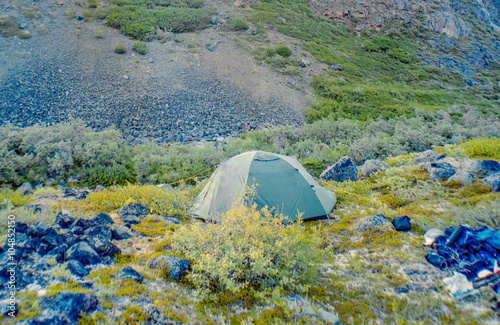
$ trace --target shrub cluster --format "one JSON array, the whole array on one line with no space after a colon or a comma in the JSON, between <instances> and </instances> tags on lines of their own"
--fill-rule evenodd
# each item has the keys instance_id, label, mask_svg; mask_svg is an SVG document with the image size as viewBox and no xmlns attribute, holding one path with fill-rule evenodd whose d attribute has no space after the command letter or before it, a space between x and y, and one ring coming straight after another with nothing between
<instances>
[{"instance_id":1,"label":"shrub cluster","mask_svg":"<svg viewBox=\"0 0 500 325\"><path fill-rule=\"evenodd\" d=\"M280 45L276 49L271 47L266 48L262 47L257 48L254 52L255 59L261 63L266 63L270 65L272 69L281 73L289 75L301 75L299 68L301 60L295 57L291 58L289 56L291 55L291 51L288 47Z\"/></svg>"},{"instance_id":2,"label":"shrub cluster","mask_svg":"<svg viewBox=\"0 0 500 325\"><path fill-rule=\"evenodd\" d=\"M247 30L249 29L249 25L246 21L241 18L233 18L229 20L226 25L226 29L230 31L242 31Z\"/></svg>"},{"instance_id":3,"label":"shrub cluster","mask_svg":"<svg viewBox=\"0 0 500 325\"><path fill-rule=\"evenodd\" d=\"M121 54L126 53L126 49L125 45L121 44L120 44L115 47L115 52L119 54Z\"/></svg>"},{"instance_id":4,"label":"shrub cluster","mask_svg":"<svg viewBox=\"0 0 500 325\"><path fill-rule=\"evenodd\" d=\"M110 8L107 24L112 27L119 28L121 32L138 40L148 40L157 29L165 31L176 32L190 32L202 29L208 27L210 23L210 12L202 8L204 2L200 0L170 1L158 1L153 4L142 0L112 0L116 4Z\"/></svg>"},{"instance_id":5,"label":"shrub cluster","mask_svg":"<svg viewBox=\"0 0 500 325\"><path fill-rule=\"evenodd\" d=\"M142 55L148 54L147 53L146 43L142 41L138 41L133 44L133 50Z\"/></svg>"},{"instance_id":6,"label":"shrub cluster","mask_svg":"<svg viewBox=\"0 0 500 325\"><path fill-rule=\"evenodd\" d=\"M182 226L173 234L172 245L174 251L194 261L192 270L187 276L204 300L219 300L219 296L230 295L237 297L256 298L272 298L277 299L287 291L305 293L314 282L317 270L314 264L320 252L319 246L320 238L314 229L306 230L302 223L285 225L280 218L274 218L265 208L260 211L242 206L231 208L219 224L209 223L193 223Z\"/></svg>"}]
</instances>

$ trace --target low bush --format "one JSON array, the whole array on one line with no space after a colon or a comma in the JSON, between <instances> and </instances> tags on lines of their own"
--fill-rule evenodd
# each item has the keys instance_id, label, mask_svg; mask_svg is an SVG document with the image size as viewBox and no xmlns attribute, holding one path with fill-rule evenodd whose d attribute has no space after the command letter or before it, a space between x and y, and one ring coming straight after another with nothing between
<instances>
[{"instance_id":1,"label":"low bush","mask_svg":"<svg viewBox=\"0 0 500 325\"><path fill-rule=\"evenodd\" d=\"M19 38L22 39L28 39L32 37L32 34L28 31L21 31L18 35Z\"/></svg>"},{"instance_id":2,"label":"low bush","mask_svg":"<svg viewBox=\"0 0 500 325\"><path fill-rule=\"evenodd\" d=\"M248 30L249 28L249 26L247 22L241 18L233 18L229 20L226 25L226 29L230 31L241 31Z\"/></svg>"},{"instance_id":3,"label":"low bush","mask_svg":"<svg viewBox=\"0 0 500 325\"><path fill-rule=\"evenodd\" d=\"M98 28L94 29L94 36L97 38L103 38L105 35L104 31Z\"/></svg>"},{"instance_id":4,"label":"low bush","mask_svg":"<svg viewBox=\"0 0 500 325\"><path fill-rule=\"evenodd\" d=\"M119 54L121 54L126 53L126 49L125 45L121 44L120 44L115 47L115 52Z\"/></svg>"},{"instance_id":5,"label":"low bush","mask_svg":"<svg viewBox=\"0 0 500 325\"><path fill-rule=\"evenodd\" d=\"M133 50L142 55L148 54L147 53L146 43L142 41L138 41L133 44Z\"/></svg>"},{"instance_id":6,"label":"low bush","mask_svg":"<svg viewBox=\"0 0 500 325\"><path fill-rule=\"evenodd\" d=\"M253 208L239 206L231 209L219 224L195 222L181 227L173 234L172 247L176 253L181 254L194 262L192 270L187 276L188 280L193 283L202 299L218 301L221 296L230 295L247 299L258 298L268 298L277 299L287 292L295 292L306 293L315 280L317 272L315 264L320 252L319 245L320 240L314 228L307 231L302 223L284 225L281 219L272 217L268 210L257 211Z\"/></svg>"},{"instance_id":7,"label":"low bush","mask_svg":"<svg viewBox=\"0 0 500 325\"><path fill-rule=\"evenodd\" d=\"M289 57L291 54L291 49L289 47L281 45L279 45L276 50L276 53L283 57Z\"/></svg>"},{"instance_id":8,"label":"low bush","mask_svg":"<svg viewBox=\"0 0 500 325\"><path fill-rule=\"evenodd\" d=\"M72 19L76 17L75 12L73 11L67 11L65 14L66 18L68 19Z\"/></svg>"},{"instance_id":9,"label":"low bush","mask_svg":"<svg viewBox=\"0 0 500 325\"><path fill-rule=\"evenodd\" d=\"M96 0L89 0L87 6L89 8L97 8L99 5Z\"/></svg>"},{"instance_id":10,"label":"low bush","mask_svg":"<svg viewBox=\"0 0 500 325\"><path fill-rule=\"evenodd\" d=\"M99 19L105 19L107 17L108 13L104 7L100 6L99 7L98 6L94 12L94 17L98 18Z\"/></svg>"}]
</instances>

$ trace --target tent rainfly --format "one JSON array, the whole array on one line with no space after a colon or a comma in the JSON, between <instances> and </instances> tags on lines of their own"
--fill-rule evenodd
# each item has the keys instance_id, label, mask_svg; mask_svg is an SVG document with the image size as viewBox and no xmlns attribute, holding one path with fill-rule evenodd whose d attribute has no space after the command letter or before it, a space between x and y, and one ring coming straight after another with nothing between
<instances>
[{"instance_id":1,"label":"tent rainfly","mask_svg":"<svg viewBox=\"0 0 500 325\"><path fill-rule=\"evenodd\" d=\"M190 215L203 220L218 222L237 200L243 196L248 187L256 189L251 197L252 201L247 203L255 203L259 210L266 206L272 211L274 215L283 214L286 218L286 222L293 222L299 219L308 220L325 219L337 201L334 192L321 187L296 159L288 156L262 151L250 151L238 155L224 162L218 167L195 199Z\"/></svg>"}]
</instances>

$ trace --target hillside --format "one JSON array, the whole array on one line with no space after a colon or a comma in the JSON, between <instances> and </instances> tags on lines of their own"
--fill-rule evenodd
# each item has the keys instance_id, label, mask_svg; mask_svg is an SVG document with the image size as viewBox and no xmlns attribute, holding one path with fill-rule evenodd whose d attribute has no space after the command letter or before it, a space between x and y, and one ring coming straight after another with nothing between
<instances>
[{"instance_id":1,"label":"hillside","mask_svg":"<svg viewBox=\"0 0 500 325\"><path fill-rule=\"evenodd\" d=\"M137 0L17 0L0 3L0 223L0 291L0 324L499 324L499 274L478 279L477 271L497 272L500 262L494 234L499 230L500 196L500 21L498 1L419 1ZM285 225L268 212L235 205L220 224L202 223L188 216L195 198L219 163L248 150L262 150L295 157L322 186L334 192L337 202L327 219ZM431 230L444 234L431 246L424 245L424 234ZM410 219L411 230L395 229L402 215ZM451 286L455 272L468 275L469 279ZM338 167L345 178L330 177ZM247 201L254 195L255 188L244 194Z\"/></svg>"}]
</instances>

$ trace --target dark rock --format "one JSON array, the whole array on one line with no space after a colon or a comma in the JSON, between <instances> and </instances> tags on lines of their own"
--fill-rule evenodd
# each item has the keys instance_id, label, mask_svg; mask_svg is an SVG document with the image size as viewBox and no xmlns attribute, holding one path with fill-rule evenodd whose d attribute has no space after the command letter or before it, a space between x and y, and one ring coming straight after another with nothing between
<instances>
[{"instance_id":1,"label":"dark rock","mask_svg":"<svg viewBox=\"0 0 500 325\"><path fill-rule=\"evenodd\" d=\"M61 238L59 238L59 242L63 243L67 245L70 247L77 243L79 241L79 237L77 234L71 233L68 232L68 233L57 235ZM82 232L83 234L83 229Z\"/></svg>"},{"instance_id":2,"label":"dark rock","mask_svg":"<svg viewBox=\"0 0 500 325\"><path fill-rule=\"evenodd\" d=\"M482 179L482 182L491 187L493 191L500 192L500 172L499 172L486 177Z\"/></svg>"},{"instance_id":3,"label":"dark rock","mask_svg":"<svg viewBox=\"0 0 500 325\"><path fill-rule=\"evenodd\" d=\"M130 215L134 216L138 216L147 215L148 213L148 208L142 204L138 203L131 203L124 206L118 211L118 215L121 216Z\"/></svg>"},{"instance_id":4,"label":"dark rock","mask_svg":"<svg viewBox=\"0 0 500 325\"><path fill-rule=\"evenodd\" d=\"M124 215L126 216L121 216L120 219L123 223L129 227L133 224L138 224L142 221L141 220L139 217L132 215Z\"/></svg>"},{"instance_id":5,"label":"dark rock","mask_svg":"<svg viewBox=\"0 0 500 325\"><path fill-rule=\"evenodd\" d=\"M121 252L121 250L109 240L100 235L98 236L90 239L91 244L95 247L95 251L101 256L112 256L116 254Z\"/></svg>"},{"instance_id":6,"label":"dark rock","mask_svg":"<svg viewBox=\"0 0 500 325\"><path fill-rule=\"evenodd\" d=\"M414 159L413 164L417 165L417 164L429 162L435 162L433 161L437 160L438 156L434 151L430 150L426 150L426 151L419 153Z\"/></svg>"},{"instance_id":7,"label":"dark rock","mask_svg":"<svg viewBox=\"0 0 500 325\"><path fill-rule=\"evenodd\" d=\"M109 225L114 223L113 219L106 213L101 212L94 216L90 219L95 225Z\"/></svg>"},{"instance_id":8,"label":"dark rock","mask_svg":"<svg viewBox=\"0 0 500 325\"><path fill-rule=\"evenodd\" d=\"M161 269L167 271L170 279L175 280L179 279L190 270L191 266L190 261L186 259L168 255L163 255L153 260L149 263L149 267L153 269Z\"/></svg>"},{"instance_id":9,"label":"dark rock","mask_svg":"<svg viewBox=\"0 0 500 325\"><path fill-rule=\"evenodd\" d=\"M399 217L396 217L394 218L392 223L397 231L407 231L411 230L411 226L410 219L408 216L403 216Z\"/></svg>"},{"instance_id":10,"label":"dark rock","mask_svg":"<svg viewBox=\"0 0 500 325\"><path fill-rule=\"evenodd\" d=\"M81 262L77 260L70 260L67 262L67 266L71 273L75 275L80 277L84 277L88 275L89 273Z\"/></svg>"},{"instance_id":11,"label":"dark rock","mask_svg":"<svg viewBox=\"0 0 500 325\"><path fill-rule=\"evenodd\" d=\"M19 23L19 29L24 29L28 27L28 24L26 23Z\"/></svg>"},{"instance_id":12,"label":"dark rock","mask_svg":"<svg viewBox=\"0 0 500 325\"><path fill-rule=\"evenodd\" d=\"M65 254L66 260L74 259L80 261L84 265L94 264L99 261L99 257L97 253L85 242L79 242L68 249Z\"/></svg>"},{"instance_id":13,"label":"dark rock","mask_svg":"<svg viewBox=\"0 0 500 325\"><path fill-rule=\"evenodd\" d=\"M369 176L376 172L380 170L389 168L389 165L379 160L367 160L365 162L361 168L361 172L363 176Z\"/></svg>"},{"instance_id":14,"label":"dark rock","mask_svg":"<svg viewBox=\"0 0 500 325\"><path fill-rule=\"evenodd\" d=\"M85 19L84 18L83 16L79 16L79 15L75 17L76 19L80 21Z\"/></svg>"},{"instance_id":15,"label":"dark rock","mask_svg":"<svg viewBox=\"0 0 500 325\"><path fill-rule=\"evenodd\" d=\"M338 64L339 65L332 65L328 66L329 71L330 70L337 71L343 71L344 69L342 65Z\"/></svg>"},{"instance_id":16,"label":"dark rock","mask_svg":"<svg viewBox=\"0 0 500 325\"><path fill-rule=\"evenodd\" d=\"M135 270L131 267L129 266L124 268L115 276L119 279L127 279L135 281L142 283L143 281L143 277Z\"/></svg>"},{"instance_id":17,"label":"dark rock","mask_svg":"<svg viewBox=\"0 0 500 325\"><path fill-rule=\"evenodd\" d=\"M29 227L28 231L27 229L27 234L33 237L39 237L43 236L48 229L51 228L47 223L41 221L39 222L38 222Z\"/></svg>"},{"instance_id":18,"label":"dark rock","mask_svg":"<svg viewBox=\"0 0 500 325\"><path fill-rule=\"evenodd\" d=\"M133 234L131 230L125 226L121 225L113 225L112 230L112 238L118 240L127 239L133 236Z\"/></svg>"},{"instance_id":19,"label":"dark rock","mask_svg":"<svg viewBox=\"0 0 500 325\"><path fill-rule=\"evenodd\" d=\"M31 183L25 182L19 187L18 187L16 191L17 191L24 195L28 195L33 193L34 189L33 185Z\"/></svg>"},{"instance_id":20,"label":"dark rock","mask_svg":"<svg viewBox=\"0 0 500 325\"><path fill-rule=\"evenodd\" d=\"M76 199L81 200L82 200L86 199L88 195L91 192L84 190L82 191L81 191L77 194Z\"/></svg>"},{"instance_id":21,"label":"dark rock","mask_svg":"<svg viewBox=\"0 0 500 325\"><path fill-rule=\"evenodd\" d=\"M345 156L340 158L338 162L331 166L321 173L320 178L324 180L331 181L343 182L348 180L355 181L357 178L358 169L352 160L349 156Z\"/></svg>"},{"instance_id":22,"label":"dark rock","mask_svg":"<svg viewBox=\"0 0 500 325\"><path fill-rule=\"evenodd\" d=\"M95 296L84 293L76 293L62 292L54 296L48 297L44 297L39 305L43 308L41 309L55 311L58 315L63 315L70 324L77 324L80 314L93 312L97 308L99 301Z\"/></svg>"},{"instance_id":23,"label":"dark rock","mask_svg":"<svg viewBox=\"0 0 500 325\"><path fill-rule=\"evenodd\" d=\"M72 224L71 228L77 227L81 227L84 231L85 230L95 225L95 224L92 220L81 218L79 219L78 219Z\"/></svg>"},{"instance_id":24,"label":"dark rock","mask_svg":"<svg viewBox=\"0 0 500 325\"><path fill-rule=\"evenodd\" d=\"M111 228L107 226L95 226L84 231L84 234L87 236L95 237L95 236L99 235L108 240L111 240L112 236Z\"/></svg>"},{"instance_id":25,"label":"dark rock","mask_svg":"<svg viewBox=\"0 0 500 325\"><path fill-rule=\"evenodd\" d=\"M74 222L74 218L71 217L71 213L69 211L65 210L61 210L56 216L55 220L55 224L59 225L62 228L67 228Z\"/></svg>"},{"instance_id":26,"label":"dark rock","mask_svg":"<svg viewBox=\"0 0 500 325\"><path fill-rule=\"evenodd\" d=\"M44 205L40 204L37 204L33 206L34 213L40 213L48 210L48 207Z\"/></svg>"},{"instance_id":27,"label":"dark rock","mask_svg":"<svg viewBox=\"0 0 500 325\"><path fill-rule=\"evenodd\" d=\"M448 179L455 174L455 170L451 164L447 163L442 163L438 162L436 163L431 163L430 166L430 180L433 181L442 180L446 180Z\"/></svg>"},{"instance_id":28,"label":"dark rock","mask_svg":"<svg viewBox=\"0 0 500 325\"><path fill-rule=\"evenodd\" d=\"M72 197L76 197L77 193L74 189L68 188L64 188L61 193L64 198Z\"/></svg>"},{"instance_id":29,"label":"dark rock","mask_svg":"<svg viewBox=\"0 0 500 325\"><path fill-rule=\"evenodd\" d=\"M19 233L26 233L29 228L29 226L25 223L18 221L17 220L15 224L16 226L16 232Z\"/></svg>"},{"instance_id":30,"label":"dark rock","mask_svg":"<svg viewBox=\"0 0 500 325\"><path fill-rule=\"evenodd\" d=\"M73 227L71 231L72 231L72 233L76 235L80 235L84 234L84 228L78 226L74 226L76 227Z\"/></svg>"},{"instance_id":31,"label":"dark rock","mask_svg":"<svg viewBox=\"0 0 500 325\"><path fill-rule=\"evenodd\" d=\"M492 174L496 173L500 171L500 163L496 162L498 161L488 160L482 160L481 162L481 166L484 171L488 174Z\"/></svg>"}]
</instances>

